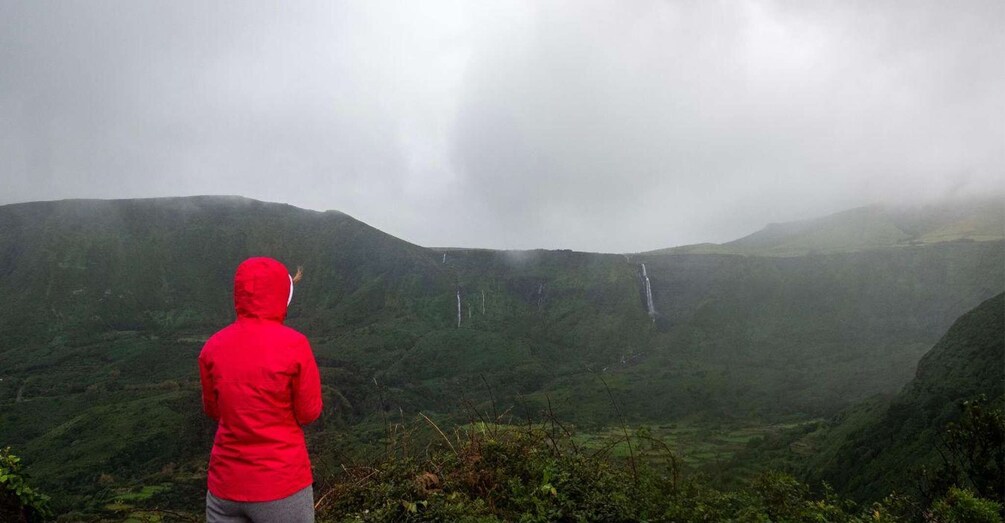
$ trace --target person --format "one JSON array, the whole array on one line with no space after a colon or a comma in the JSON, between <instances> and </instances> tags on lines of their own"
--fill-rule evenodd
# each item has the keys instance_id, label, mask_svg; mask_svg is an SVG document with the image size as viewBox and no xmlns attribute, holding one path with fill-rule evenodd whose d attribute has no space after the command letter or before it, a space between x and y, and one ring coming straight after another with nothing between
<instances>
[{"instance_id":1,"label":"person","mask_svg":"<svg viewBox=\"0 0 1005 523\"><path fill-rule=\"evenodd\" d=\"M307 337L283 324L293 295L294 279L283 264L271 258L257 257L244 260L237 269L234 282L234 302L237 316L236 321L213 335L205 344L198 358L204 411L218 423L209 462L206 503L207 522L314 522L313 477L302 427L319 418L322 408L320 375Z\"/></svg>"}]
</instances>

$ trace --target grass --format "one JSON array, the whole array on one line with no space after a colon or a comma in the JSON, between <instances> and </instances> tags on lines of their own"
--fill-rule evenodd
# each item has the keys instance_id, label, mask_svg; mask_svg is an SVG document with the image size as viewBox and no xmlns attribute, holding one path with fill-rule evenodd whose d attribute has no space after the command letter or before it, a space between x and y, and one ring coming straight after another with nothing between
<instances>
[{"instance_id":1,"label":"grass","mask_svg":"<svg viewBox=\"0 0 1005 523\"><path fill-rule=\"evenodd\" d=\"M745 449L751 441L776 436L800 427L815 424L821 420L808 418L804 420L786 423L742 423L725 425L698 420L659 425L646 429L651 437L666 444L686 467L694 471L706 471L712 468L720 468ZM586 448L599 450L609 446L612 440L623 439L623 429L619 427L608 427L575 435L575 441ZM639 445L641 459L662 459L663 451L650 446ZM620 458L629 458L628 444L623 441L610 446L610 455Z\"/></svg>"},{"instance_id":2,"label":"grass","mask_svg":"<svg viewBox=\"0 0 1005 523\"><path fill-rule=\"evenodd\" d=\"M105 473L115 478L114 488L161 481L158 471L167 464L204 463L213 432L199 410L195 359L204 337L233 319L230 291L233 267L247 255L266 253L308 270L287 321L311 339L324 380L326 413L308 436L313 443L338 443L338 452L375 447L371 432L383 434L382 416L411 418L421 411L446 426L466 422L465 401L482 406L491 400L518 418L536 418L547 406L584 432L617 436L609 394L596 378L603 375L630 426L650 425L653 437L672 446L686 466L703 470L737 457L739 449L784 428L752 420L810 420L877 393L893 392L911 378L916 361L954 319L979 299L1003 288L1003 242L975 242L781 259L722 255L608 255L553 251L513 252L452 250L444 264L440 253L405 243L344 216L259 203L192 199L187 201L65 202L0 208L0 333L0 439L21 451L41 483L70 507L109 494L94 479ZM639 264L646 262L659 314L654 323L646 313ZM454 312L459 289L465 314L459 330ZM625 444L613 444L612 455L632 454ZM198 488L176 496L198 499Z\"/></svg>"}]
</instances>

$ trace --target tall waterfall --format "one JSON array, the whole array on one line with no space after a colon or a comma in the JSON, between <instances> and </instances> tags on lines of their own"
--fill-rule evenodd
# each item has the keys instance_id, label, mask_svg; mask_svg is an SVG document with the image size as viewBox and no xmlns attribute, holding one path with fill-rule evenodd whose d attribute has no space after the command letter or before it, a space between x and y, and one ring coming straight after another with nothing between
<instances>
[{"instance_id":1,"label":"tall waterfall","mask_svg":"<svg viewBox=\"0 0 1005 523\"><path fill-rule=\"evenodd\" d=\"M442 263L446 263L447 254L445 253L443 253L443 256Z\"/></svg>"},{"instance_id":2,"label":"tall waterfall","mask_svg":"<svg viewBox=\"0 0 1005 523\"><path fill-rule=\"evenodd\" d=\"M648 277L645 264L641 264L642 274L644 280L647 306L647 311L654 322L655 320L656 311L655 311L652 293L650 281Z\"/></svg>"},{"instance_id":3,"label":"tall waterfall","mask_svg":"<svg viewBox=\"0 0 1005 523\"><path fill-rule=\"evenodd\" d=\"M458 288L456 295L457 305L457 327L460 328L461 324L462 317L461 302L461 296Z\"/></svg>"}]
</instances>

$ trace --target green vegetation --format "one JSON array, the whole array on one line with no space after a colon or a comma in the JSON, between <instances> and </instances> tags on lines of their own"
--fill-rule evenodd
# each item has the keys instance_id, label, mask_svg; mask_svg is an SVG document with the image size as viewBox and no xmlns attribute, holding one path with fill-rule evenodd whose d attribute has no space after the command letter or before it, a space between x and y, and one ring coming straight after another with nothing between
<instances>
[{"instance_id":1,"label":"green vegetation","mask_svg":"<svg viewBox=\"0 0 1005 523\"><path fill-rule=\"evenodd\" d=\"M919 362L916 378L884 408L871 410L871 415L859 419L849 418L835 429L848 434L831 452L820 454L812 466L816 477L826 480L838 489L863 500L873 499L903 485L912 485L922 468L944 467L936 476L943 483L934 490L945 491L945 483L960 484L990 498L993 493L1005 491L1005 421L990 414L1005 403L1005 312L1005 295L999 294L960 318L945 335ZM947 469L944 461L956 454L971 467L982 467L982 471L970 472L975 477L997 476L1001 484L985 485L989 480L979 482L957 480L962 472Z\"/></svg>"},{"instance_id":2,"label":"green vegetation","mask_svg":"<svg viewBox=\"0 0 1005 523\"><path fill-rule=\"evenodd\" d=\"M851 252L896 246L911 246L956 241L991 241L1005 239L1005 208L999 200L972 200L924 206L920 208L884 206L876 205L854 209L819 218L780 224L771 224L762 230L743 238L723 244L702 244L678 247L654 252L701 254L737 254L767 256L799 256L815 253Z\"/></svg>"},{"instance_id":3,"label":"green vegetation","mask_svg":"<svg viewBox=\"0 0 1005 523\"><path fill-rule=\"evenodd\" d=\"M327 476L317 489L320 521L662 521L909 522L1001 522L1001 504L967 488L951 485L932 500L894 494L874 503L858 504L836 493L825 484L810 485L782 472L761 472L733 488L718 487L700 475L682 474L679 461L667 444L644 429L606 438L597 446L584 446L569 429L554 419L520 427L496 424L470 424L445 434L436 425L428 431L433 438L417 448L406 443L418 439L414 432L396 424L388 433L386 452L378 459L345 467ZM615 451L619 444L633 450L626 454Z\"/></svg>"},{"instance_id":4,"label":"green vegetation","mask_svg":"<svg viewBox=\"0 0 1005 523\"><path fill-rule=\"evenodd\" d=\"M54 495L53 507L71 519L100 514L110 519L193 510L204 492L204 469L214 427L200 412L195 359L205 338L233 319L230 291L233 270L244 257L264 254L307 269L286 321L310 338L322 373L326 410L320 422L307 431L313 456L333 474L340 464L383 450L388 420L411 419L423 411L448 427L470 423L471 412L495 408L511 425L549 413L575 430L577 444L594 449L627 424L645 427L673 450L683 473L708 477L706 488L746 490L750 480L773 469L804 477L799 463L813 460L824 471L847 441L884 411L891 396L912 379L916 363L962 313L1005 289L1005 240L986 233L982 211L948 218L938 213L894 220L897 228L918 241L871 233L868 249L840 242L845 233L813 237L831 246L778 256L686 253L680 250L627 256L559 251L512 252L424 248L401 241L338 212L321 213L238 198L203 197L128 201L70 201L0 206L0 411L0 443L16 447L41 487ZM971 356L972 368L941 361L960 371L954 382L991 367L984 353ZM647 313L640 264L646 263L657 311L655 322ZM863 230L889 231L884 213L856 217ZM925 400L943 413L954 412L952 397L936 394ZM633 455L624 442L612 447L613 460ZM638 459L658 468L661 459L643 450ZM856 426L819 422L839 414ZM833 482L842 495L857 489L849 482ZM461 326L457 325L457 294L461 295ZM935 416L931 428L954 417Z\"/></svg>"},{"instance_id":5,"label":"green vegetation","mask_svg":"<svg viewBox=\"0 0 1005 523\"><path fill-rule=\"evenodd\" d=\"M874 521L872 513L887 510L878 505L866 512L828 492L815 496L807 486L784 474L763 474L743 490L717 490L699 480L681 479L673 454L646 435L613 441L603 447L609 449L617 441L663 454L668 459L637 461L631 458L613 459L581 446L558 425L546 423L523 428L494 426L490 431L460 430L420 458L395 455L376 463L346 469L320 490L320 519L324 521L792 521Z\"/></svg>"},{"instance_id":6,"label":"green vegetation","mask_svg":"<svg viewBox=\"0 0 1005 523\"><path fill-rule=\"evenodd\" d=\"M7 521L41 521L53 515L49 507L49 497L41 493L29 485L29 476L24 472L21 459L12 453L8 446L0 450L0 520Z\"/></svg>"},{"instance_id":7,"label":"green vegetation","mask_svg":"<svg viewBox=\"0 0 1005 523\"><path fill-rule=\"evenodd\" d=\"M972 492L953 487L944 496L934 503L931 509L929 520L940 523L997 523L1002 521L1002 504L988 499L976 498Z\"/></svg>"}]
</instances>

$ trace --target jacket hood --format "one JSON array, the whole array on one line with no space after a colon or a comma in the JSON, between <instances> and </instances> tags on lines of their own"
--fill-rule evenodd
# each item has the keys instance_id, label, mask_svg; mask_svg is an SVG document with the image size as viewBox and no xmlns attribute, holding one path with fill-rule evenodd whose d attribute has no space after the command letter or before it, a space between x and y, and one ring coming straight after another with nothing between
<instances>
[{"instance_id":1,"label":"jacket hood","mask_svg":"<svg viewBox=\"0 0 1005 523\"><path fill-rule=\"evenodd\" d=\"M256 318L284 322L288 306L292 295L292 282L285 266L274 258L256 257L243 261L237 269L234 284L234 300L236 312L239 318Z\"/></svg>"}]
</instances>

